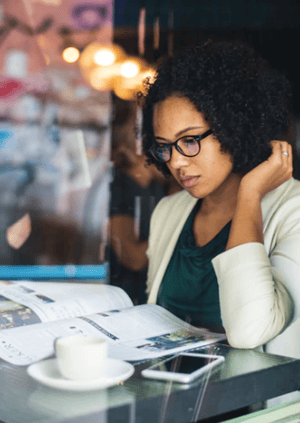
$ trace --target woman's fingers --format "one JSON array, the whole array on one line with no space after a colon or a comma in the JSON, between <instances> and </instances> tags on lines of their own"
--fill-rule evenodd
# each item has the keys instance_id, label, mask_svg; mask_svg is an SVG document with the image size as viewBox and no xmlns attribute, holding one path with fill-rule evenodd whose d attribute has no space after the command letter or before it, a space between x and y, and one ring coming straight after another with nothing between
<instances>
[{"instance_id":1,"label":"woman's fingers","mask_svg":"<svg viewBox=\"0 0 300 423\"><path fill-rule=\"evenodd\" d=\"M270 158L272 161L272 159L276 162L278 174L277 176L280 177L281 175L287 180L291 178L293 173L293 157L292 148L290 144L285 141L272 141L271 144L273 152Z\"/></svg>"},{"instance_id":2,"label":"woman's fingers","mask_svg":"<svg viewBox=\"0 0 300 423\"><path fill-rule=\"evenodd\" d=\"M272 153L268 159L259 165L244 176L241 182L241 188L247 191L251 195L258 195L261 199L269 192L273 190L291 178L293 170L292 157L292 147L287 142L274 140L275 141L271 141Z\"/></svg>"},{"instance_id":3,"label":"woman's fingers","mask_svg":"<svg viewBox=\"0 0 300 423\"><path fill-rule=\"evenodd\" d=\"M284 143L280 146L282 147L281 154L283 162L286 167L287 180L288 179L290 179L292 177L293 173L293 156L292 147L291 145L287 143Z\"/></svg>"}]
</instances>

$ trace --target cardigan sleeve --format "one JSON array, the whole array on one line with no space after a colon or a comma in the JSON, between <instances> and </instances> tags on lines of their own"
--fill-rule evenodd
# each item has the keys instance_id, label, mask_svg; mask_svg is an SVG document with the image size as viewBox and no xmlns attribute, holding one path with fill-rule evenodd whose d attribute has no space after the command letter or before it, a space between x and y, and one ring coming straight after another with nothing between
<instances>
[{"instance_id":1,"label":"cardigan sleeve","mask_svg":"<svg viewBox=\"0 0 300 423\"><path fill-rule=\"evenodd\" d=\"M300 240L298 236L298 251L292 252L291 248L283 249L279 246L271 257L269 258L264 245L259 243L249 243L238 246L223 253L213 259L213 265L218 279L222 322L224 326L230 345L237 348L254 348L264 344L282 332L292 321L294 313L294 304L286 286L293 287L300 282L300 250Z\"/></svg>"},{"instance_id":2,"label":"cardigan sleeve","mask_svg":"<svg viewBox=\"0 0 300 423\"><path fill-rule=\"evenodd\" d=\"M218 280L222 321L230 344L238 348L254 348L268 342L282 332L292 323L300 317L300 182L295 180L291 179L269 194L262 200L262 206L264 225L264 244L254 242L241 245L224 252L216 257L212 261Z\"/></svg>"}]
</instances>

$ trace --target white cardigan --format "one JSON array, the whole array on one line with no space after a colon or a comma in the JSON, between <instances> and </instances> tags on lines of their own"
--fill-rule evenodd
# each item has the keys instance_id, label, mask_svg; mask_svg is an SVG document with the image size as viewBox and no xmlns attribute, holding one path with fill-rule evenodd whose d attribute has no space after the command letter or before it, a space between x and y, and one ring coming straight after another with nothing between
<instances>
[{"instance_id":1,"label":"white cardigan","mask_svg":"<svg viewBox=\"0 0 300 423\"><path fill-rule=\"evenodd\" d=\"M231 249L218 255L212 262L218 279L222 322L230 344L237 348L253 348L268 343L267 351L280 354L300 357L300 331L296 339L297 344L296 351L289 352L295 341L291 323L296 321L300 315L300 182L292 178L265 196L261 203L263 219L264 245L259 243L248 243ZM158 291L164 274L184 224L197 200L184 191L171 196L163 198L156 207L151 218L148 254L149 264L147 288L149 303L156 303ZM284 336L289 330L289 337Z\"/></svg>"}]
</instances>

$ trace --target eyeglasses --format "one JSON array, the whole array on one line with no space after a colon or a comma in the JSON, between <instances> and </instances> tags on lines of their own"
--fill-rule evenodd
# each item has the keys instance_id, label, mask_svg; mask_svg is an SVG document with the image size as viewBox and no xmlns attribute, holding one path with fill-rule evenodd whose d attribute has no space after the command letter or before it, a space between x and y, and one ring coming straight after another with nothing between
<instances>
[{"instance_id":1,"label":"eyeglasses","mask_svg":"<svg viewBox=\"0 0 300 423\"><path fill-rule=\"evenodd\" d=\"M192 135L182 137L172 143L161 143L156 142L151 146L149 150L156 160L162 163L166 163L171 160L172 150L173 145L178 152L184 156L189 157L193 157L199 154L201 148L200 145L200 141L205 138L212 134L212 130L210 129L203 134L194 136Z\"/></svg>"}]
</instances>

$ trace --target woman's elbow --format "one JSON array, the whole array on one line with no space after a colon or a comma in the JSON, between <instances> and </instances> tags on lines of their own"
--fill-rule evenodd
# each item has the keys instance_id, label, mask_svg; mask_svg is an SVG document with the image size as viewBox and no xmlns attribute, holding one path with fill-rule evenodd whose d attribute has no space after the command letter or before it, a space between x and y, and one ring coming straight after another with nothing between
<instances>
[{"instance_id":1,"label":"woman's elbow","mask_svg":"<svg viewBox=\"0 0 300 423\"><path fill-rule=\"evenodd\" d=\"M253 334L249 335L246 331L242 331L228 330L226 333L227 339L230 346L234 348L243 349L253 349L260 346L264 344L258 337L253 336Z\"/></svg>"},{"instance_id":2,"label":"woman's elbow","mask_svg":"<svg viewBox=\"0 0 300 423\"><path fill-rule=\"evenodd\" d=\"M267 318L263 321L259 321L245 322L238 325L236 322L229 327L225 327L228 342L232 347L242 349L251 349L256 348L267 343L281 332L286 326L283 318L279 319L277 315L277 318L271 317L268 320Z\"/></svg>"}]
</instances>

